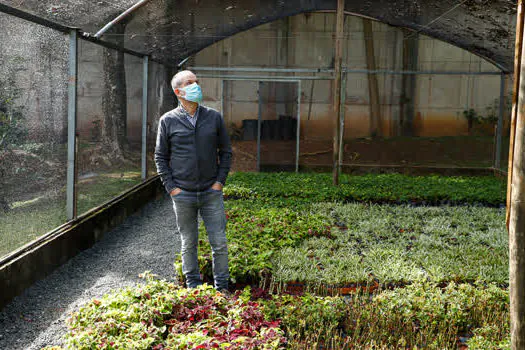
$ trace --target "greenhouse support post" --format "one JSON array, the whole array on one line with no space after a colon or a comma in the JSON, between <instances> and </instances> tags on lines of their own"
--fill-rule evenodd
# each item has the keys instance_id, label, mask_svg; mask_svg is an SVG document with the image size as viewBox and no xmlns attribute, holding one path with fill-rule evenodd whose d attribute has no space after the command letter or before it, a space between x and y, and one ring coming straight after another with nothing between
<instances>
[{"instance_id":1,"label":"greenhouse support post","mask_svg":"<svg viewBox=\"0 0 525 350\"><path fill-rule=\"evenodd\" d=\"M141 171L142 176L142 180L146 180L148 171L147 166L147 131L148 97L148 78L149 57L145 56L143 59L143 76L142 99L142 140Z\"/></svg>"},{"instance_id":2,"label":"greenhouse support post","mask_svg":"<svg viewBox=\"0 0 525 350\"><path fill-rule=\"evenodd\" d=\"M343 72L342 85L342 89L340 111L340 127L339 152L339 173L343 172L342 171L343 160L344 152L344 140L345 118L345 112L346 94L347 74Z\"/></svg>"},{"instance_id":3,"label":"greenhouse support post","mask_svg":"<svg viewBox=\"0 0 525 350\"><path fill-rule=\"evenodd\" d=\"M514 144L517 112L520 88L520 84L521 62L523 41L524 21L524 8L523 0L519 0L517 8L516 36L515 43L514 68L513 94L512 99L512 105L510 129L508 164L507 196L506 201L506 222L507 228L509 231L510 216L511 206L512 182L514 150Z\"/></svg>"},{"instance_id":4,"label":"greenhouse support post","mask_svg":"<svg viewBox=\"0 0 525 350\"><path fill-rule=\"evenodd\" d=\"M66 196L66 209L67 219L71 220L77 216L76 209L76 137L77 97L77 91L78 47L78 30L72 29L69 35L69 70L68 93L68 124L67 173Z\"/></svg>"},{"instance_id":5,"label":"greenhouse support post","mask_svg":"<svg viewBox=\"0 0 525 350\"><path fill-rule=\"evenodd\" d=\"M511 330L511 345L513 350L520 350L525 349L525 202L523 199L525 196L525 103L522 98L525 97L525 87L521 83L520 87L518 107L516 118L516 123L514 147L514 154L512 178L512 188L509 227L509 279ZM522 65L520 75L522 78L525 73L523 69L525 62L522 61Z\"/></svg>"},{"instance_id":6,"label":"greenhouse support post","mask_svg":"<svg viewBox=\"0 0 525 350\"><path fill-rule=\"evenodd\" d=\"M496 132L496 142L495 159L494 168L500 169L501 165L501 158L502 140L503 126L503 122L505 103L505 81L506 77L503 71L501 75L500 88L499 109L497 125Z\"/></svg>"},{"instance_id":7,"label":"greenhouse support post","mask_svg":"<svg viewBox=\"0 0 525 350\"><path fill-rule=\"evenodd\" d=\"M296 140L296 151L295 168L295 172L297 173L299 172L300 152L300 139L301 119L301 115L300 111L301 107L301 82L299 81L295 84L297 84L297 119Z\"/></svg>"},{"instance_id":8,"label":"greenhouse support post","mask_svg":"<svg viewBox=\"0 0 525 350\"><path fill-rule=\"evenodd\" d=\"M510 205L507 209L510 214L508 222L509 234L509 286L510 306L511 350L520 350L525 349L525 200L523 200L525 193L525 103L525 88L523 80L525 65L523 51L523 22L524 11L523 0L519 0L516 40L515 87L513 98L513 108L511 134L511 147L508 152L514 154L509 157L509 179Z\"/></svg>"},{"instance_id":9,"label":"greenhouse support post","mask_svg":"<svg viewBox=\"0 0 525 350\"><path fill-rule=\"evenodd\" d=\"M370 118L370 133L372 137L377 136L381 136L381 115L378 80L376 75L378 74L370 73L368 75L369 104ZM372 27L372 20L366 18L362 18L363 31L364 35L367 70L372 72L376 70L376 59L374 47L374 33Z\"/></svg>"},{"instance_id":10,"label":"greenhouse support post","mask_svg":"<svg viewBox=\"0 0 525 350\"><path fill-rule=\"evenodd\" d=\"M334 121L335 128L333 136L333 184L337 186L339 183L339 168L338 164L339 160L339 148L340 124L341 87L342 64L344 25L344 10L345 0L338 0L337 3L336 26L335 35L335 56L334 63L335 73L334 88L333 111L335 116Z\"/></svg>"},{"instance_id":11,"label":"greenhouse support post","mask_svg":"<svg viewBox=\"0 0 525 350\"><path fill-rule=\"evenodd\" d=\"M258 84L258 110L257 143L257 171L259 172L261 171L260 167L261 147L261 140L262 118L262 99L261 90L263 85L263 81L259 81Z\"/></svg>"},{"instance_id":12,"label":"greenhouse support post","mask_svg":"<svg viewBox=\"0 0 525 350\"><path fill-rule=\"evenodd\" d=\"M224 101L225 87L225 83L224 79L221 79L220 88L220 111L224 119L225 115L225 105Z\"/></svg>"}]
</instances>

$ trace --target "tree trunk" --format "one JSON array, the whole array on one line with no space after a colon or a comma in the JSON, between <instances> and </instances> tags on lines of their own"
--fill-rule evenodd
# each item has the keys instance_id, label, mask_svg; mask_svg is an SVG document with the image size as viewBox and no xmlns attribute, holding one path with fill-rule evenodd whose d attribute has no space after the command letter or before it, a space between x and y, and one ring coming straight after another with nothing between
<instances>
[{"instance_id":1,"label":"tree trunk","mask_svg":"<svg viewBox=\"0 0 525 350\"><path fill-rule=\"evenodd\" d=\"M104 92L102 106L104 117L102 131L102 138L103 146L107 154L110 159L123 159L125 152L128 148L127 135L127 102L126 83L124 53L113 49L103 48L103 55ZM124 34L125 25L118 24L113 27L116 34ZM123 46L124 42L124 35L119 35L116 40L117 44Z\"/></svg>"}]
</instances>

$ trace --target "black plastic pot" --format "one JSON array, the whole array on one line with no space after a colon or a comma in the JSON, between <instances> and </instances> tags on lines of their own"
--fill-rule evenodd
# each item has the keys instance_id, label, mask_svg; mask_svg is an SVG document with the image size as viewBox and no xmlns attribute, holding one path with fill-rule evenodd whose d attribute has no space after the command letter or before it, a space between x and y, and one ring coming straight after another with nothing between
<instances>
[{"instance_id":1,"label":"black plastic pot","mask_svg":"<svg viewBox=\"0 0 525 350\"><path fill-rule=\"evenodd\" d=\"M254 119L246 119L242 121L243 129L243 140L248 140L252 141L257 139L257 134L258 120Z\"/></svg>"}]
</instances>

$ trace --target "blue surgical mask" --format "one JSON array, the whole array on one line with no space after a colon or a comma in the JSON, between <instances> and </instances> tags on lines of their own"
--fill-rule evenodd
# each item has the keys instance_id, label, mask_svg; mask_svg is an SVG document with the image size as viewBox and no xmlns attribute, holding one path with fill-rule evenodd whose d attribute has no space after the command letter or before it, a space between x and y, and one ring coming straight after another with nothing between
<instances>
[{"instance_id":1,"label":"blue surgical mask","mask_svg":"<svg viewBox=\"0 0 525 350\"><path fill-rule=\"evenodd\" d=\"M197 83L193 83L179 90L185 91L185 95L181 97L188 101L194 102L199 104L203 101L202 100L203 97L201 88Z\"/></svg>"}]
</instances>

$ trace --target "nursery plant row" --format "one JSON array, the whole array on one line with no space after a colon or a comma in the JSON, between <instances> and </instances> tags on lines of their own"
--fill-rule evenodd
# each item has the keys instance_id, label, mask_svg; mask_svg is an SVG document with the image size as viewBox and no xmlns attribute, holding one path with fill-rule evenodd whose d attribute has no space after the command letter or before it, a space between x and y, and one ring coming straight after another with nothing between
<instances>
[{"instance_id":1,"label":"nursery plant row","mask_svg":"<svg viewBox=\"0 0 525 350\"><path fill-rule=\"evenodd\" d=\"M332 175L323 173L235 173L230 176L224 191L226 198L235 199L274 198L286 198L307 199L311 201L331 201L389 203L396 204L406 203L419 205L472 204L495 206L501 206L505 203L506 189L506 183L503 179L487 176L481 177L410 176L398 174L389 174L354 176L345 174L340 176L340 186L332 186Z\"/></svg>"},{"instance_id":2,"label":"nursery plant row","mask_svg":"<svg viewBox=\"0 0 525 350\"><path fill-rule=\"evenodd\" d=\"M272 285L284 288L289 284L301 283L315 289L323 286L354 287L358 285L373 285L383 287L402 286L416 281L445 282L494 282L504 287L508 284L508 238L504 223L505 213L503 209L467 206L453 207L414 207L406 205L372 205L356 203L338 203L294 204L294 200L288 199L273 208L269 203L254 201L231 201L226 202L228 220L227 237L229 242L231 283ZM204 229L201 225L199 251L202 275L211 282L211 251ZM180 257L175 262L180 275Z\"/></svg>"},{"instance_id":3,"label":"nursery plant row","mask_svg":"<svg viewBox=\"0 0 525 350\"><path fill-rule=\"evenodd\" d=\"M145 273L146 283L140 287L111 292L100 299L95 299L70 316L67 322L69 331L65 336L66 347L73 349L215 349L311 349L326 348L343 349L348 348L387 349L398 348L453 349L463 343L470 349L509 349L509 313L508 292L493 285L450 284L445 288L426 283L418 283L392 291L385 291L372 295L357 293L349 297L320 297L308 293L301 295L271 295L258 288L240 290L232 297L222 295L206 284L192 291ZM61 348L48 346L48 350Z\"/></svg>"},{"instance_id":4,"label":"nursery plant row","mask_svg":"<svg viewBox=\"0 0 525 350\"><path fill-rule=\"evenodd\" d=\"M471 349L509 349L508 238L505 229L505 209L499 207L505 200L504 182L494 178L469 178L411 177L399 175L343 176L341 188L332 187L330 174L250 174L236 173L231 176L225 189L231 285L237 290L233 296L223 295L206 284L193 291L157 278L148 272L144 273L145 283L137 287L113 292L89 303L70 316L65 347L73 349L211 349L215 348L232 349L455 349L467 346ZM199 262L204 281L211 281L211 250L202 224L200 228ZM179 256L175 261L176 273L180 273L181 265ZM350 293L344 296L328 294L339 294L343 289ZM463 204L433 206L427 204Z\"/></svg>"}]
</instances>

